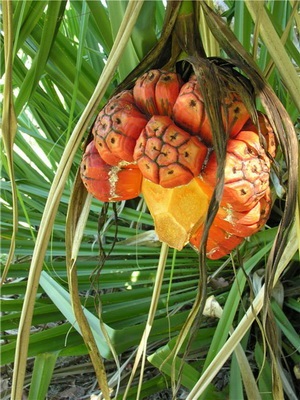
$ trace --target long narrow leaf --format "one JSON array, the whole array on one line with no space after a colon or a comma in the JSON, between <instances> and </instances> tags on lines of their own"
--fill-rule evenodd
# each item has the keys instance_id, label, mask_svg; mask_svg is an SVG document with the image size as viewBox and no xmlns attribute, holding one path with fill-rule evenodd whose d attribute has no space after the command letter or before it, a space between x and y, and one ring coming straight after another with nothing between
<instances>
[{"instance_id":1,"label":"long narrow leaf","mask_svg":"<svg viewBox=\"0 0 300 400\"><path fill-rule=\"evenodd\" d=\"M63 1L48 2L48 4L48 9L43 30L39 51L36 56L31 67L28 72L24 81L20 89L20 92L15 102L16 114L18 115L25 104L31 96L37 85L42 73L43 73L44 67L48 59L57 30L62 19L61 18L66 3Z\"/></svg>"},{"instance_id":2,"label":"long narrow leaf","mask_svg":"<svg viewBox=\"0 0 300 400\"><path fill-rule=\"evenodd\" d=\"M29 400L44 399L47 395L48 389L52 376L55 365L59 352L54 352L52 353L45 353L40 355L36 357L34 365L33 374L29 392L28 399Z\"/></svg>"},{"instance_id":3,"label":"long narrow leaf","mask_svg":"<svg viewBox=\"0 0 300 400\"><path fill-rule=\"evenodd\" d=\"M245 3L254 21L259 18L260 20L259 28L261 33L262 38L276 65L281 74L281 76L299 110L300 110L299 91L300 93L300 82L294 66L293 65L285 50L283 45L276 32L264 7L262 9L258 9L256 2L245 0Z\"/></svg>"},{"instance_id":4,"label":"long narrow leaf","mask_svg":"<svg viewBox=\"0 0 300 400\"><path fill-rule=\"evenodd\" d=\"M3 3L3 9L4 29L5 37L4 41L5 59L5 73L3 106L2 121L3 140L7 158L7 170L12 186L12 204L13 222L10 248L8 254L6 266L1 279L1 284L3 283L6 277L9 267L14 255L16 237L18 226L17 195L17 190L15 182L15 178L13 160L13 146L17 128L17 124L14 104L13 103L13 91L12 60L13 56L12 52L13 48L12 12L12 3L9 1Z\"/></svg>"}]
</instances>

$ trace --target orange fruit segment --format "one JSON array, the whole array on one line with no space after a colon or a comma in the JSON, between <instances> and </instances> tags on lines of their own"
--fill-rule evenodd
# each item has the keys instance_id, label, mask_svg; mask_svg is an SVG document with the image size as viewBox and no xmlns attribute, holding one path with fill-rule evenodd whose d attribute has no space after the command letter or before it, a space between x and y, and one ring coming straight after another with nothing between
<instances>
[{"instance_id":1,"label":"orange fruit segment","mask_svg":"<svg viewBox=\"0 0 300 400\"><path fill-rule=\"evenodd\" d=\"M164 115L171 116L172 114L173 107L183 83L181 78L177 73L160 70L150 70L138 78L133 89L133 93L135 101L140 110L149 116L156 115Z\"/></svg>"},{"instance_id":2,"label":"orange fruit segment","mask_svg":"<svg viewBox=\"0 0 300 400\"><path fill-rule=\"evenodd\" d=\"M99 200L105 202L111 202L131 199L136 197L140 194L142 178L142 174L138 168L134 167L127 163L123 162L117 166L112 166L108 164L102 159L97 150L94 141L91 141L87 147L82 159L80 170L81 178L89 193Z\"/></svg>"},{"instance_id":3,"label":"orange fruit segment","mask_svg":"<svg viewBox=\"0 0 300 400\"><path fill-rule=\"evenodd\" d=\"M137 141L133 157L141 171L144 177L166 188L172 188L178 186L184 185L191 181L195 176L199 175L207 154L207 147L197 138L192 136L187 132L176 126L170 118L166 116L153 116L147 124Z\"/></svg>"},{"instance_id":4,"label":"orange fruit segment","mask_svg":"<svg viewBox=\"0 0 300 400\"><path fill-rule=\"evenodd\" d=\"M100 155L105 162L111 165L116 165L122 161L133 162L133 151L138 137L148 121L147 117L141 113L135 104L131 91L124 91L119 95L111 99L98 115L92 130L95 140L96 147Z\"/></svg>"}]
</instances>

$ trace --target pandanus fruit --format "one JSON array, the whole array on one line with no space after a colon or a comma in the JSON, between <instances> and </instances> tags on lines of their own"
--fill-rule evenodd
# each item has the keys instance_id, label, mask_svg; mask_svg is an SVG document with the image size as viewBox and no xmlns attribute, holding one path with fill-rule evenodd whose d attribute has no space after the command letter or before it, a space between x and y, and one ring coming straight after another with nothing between
<instances>
[{"instance_id":1,"label":"pandanus fruit","mask_svg":"<svg viewBox=\"0 0 300 400\"><path fill-rule=\"evenodd\" d=\"M194 74L186 83L177 73L158 70L151 70L138 78L132 90L126 90L113 97L100 112L92 129L94 140L87 146L81 165L81 177L88 191L101 201L117 201L130 199L142 194L153 217L156 231L160 240L179 250L189 243L197 250L200 246L209 205L217 180L217 159L213 146L213 131L205 107L199 84ZM221 115L225 132L228 137L224 176L224 190L219 209L209 231L206 250L209 258L216 259L228 254L247 237L258 231L265 223L269 215L271 206L269 179L271 161L275 154L276 147L273 131L266 117L258 112L258 127L253 123L245 106L229 81L227 95L222 104Z\"/></svg>"}]
</instances>

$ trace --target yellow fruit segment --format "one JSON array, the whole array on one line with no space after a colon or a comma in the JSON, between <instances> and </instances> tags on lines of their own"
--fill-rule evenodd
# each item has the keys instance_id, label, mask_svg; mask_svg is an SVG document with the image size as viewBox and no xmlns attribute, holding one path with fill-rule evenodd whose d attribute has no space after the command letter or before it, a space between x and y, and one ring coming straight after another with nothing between
<instances>
[{"instance_id":1,"label":"yellow fruit segment","mask_svg":"<svg viewBox=\"0 0 300 400\"><path fill-rule=\"evenodd\" d=\"M171 189L165 188L146 179L143 179L142 186L142 192L150 212L154 220L155 228L157 234L160 240L172 247L180 250L188 243L191 232L199 225L202 224L207 212L209 199L207 195L200 186L196 179L192 179L187 185L179 186Z\"/></svg>"}]
</instances>

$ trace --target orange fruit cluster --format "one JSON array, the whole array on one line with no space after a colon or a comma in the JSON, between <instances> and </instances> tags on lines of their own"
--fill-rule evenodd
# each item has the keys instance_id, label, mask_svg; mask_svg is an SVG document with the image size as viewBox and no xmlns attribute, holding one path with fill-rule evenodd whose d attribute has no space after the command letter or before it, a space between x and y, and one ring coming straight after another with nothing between
<instances>
[{"instance_id":1,"label":"orange fruit cluster","mask_svg":"<svg viewBox=\"0 0 300 400\"><path fill-rule=\"evenodd\" d=\"M113 97L99 113L92 130L94 139L86 148L81 165L81 177L88 191L99 200L106 202L125 200L137 197L142 192L155 224L155 229L160 240L179 250L188 243L198 250L201 240L209 203L216 184L217 161L213 146L213 131L209 122L198 82L193 74L185 84L179 74L160 70L152 70L139 77L132 90L126 90ZM220 111L225 129L228 134L224 191L220 206L209 233L207 245L207 256L212 259L217 259L229 253L248 236L258 231L265 223L269 215L271 206L269 181L271 158L275 156L275 136L266 117L259 112L259 125L260 135L239 95L230 88ZM260 143L263 136L265 144Z\"/></svg>"}]
</instances>

